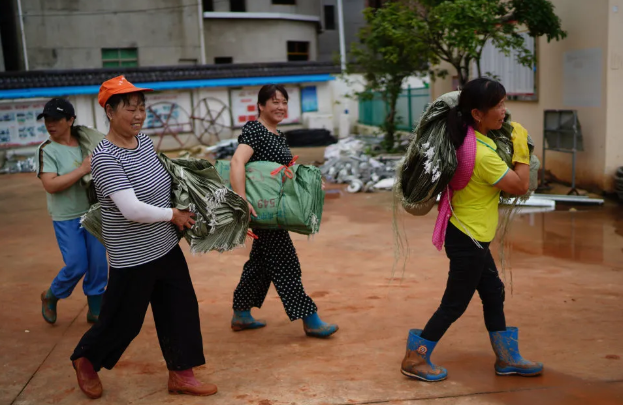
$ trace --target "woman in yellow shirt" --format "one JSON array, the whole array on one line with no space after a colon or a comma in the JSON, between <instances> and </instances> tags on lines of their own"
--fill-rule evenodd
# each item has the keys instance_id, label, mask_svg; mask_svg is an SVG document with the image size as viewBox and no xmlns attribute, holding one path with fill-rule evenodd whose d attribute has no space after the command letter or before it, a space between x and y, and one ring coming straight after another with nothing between
<instances>
[{"instance_id":1,"label":"woman in yellow shirt","mask_svg":"<svg viewBox=\"0 0 623 405\"><path fill-rule=\"evenodd\" d=\"M485 135L491 130L500 129L504 123L506 91L499 82L484 77L468 82L460 93L458 106L451 110L447 118L448 133L457 151L465 143L470 142L474 147L468 164L471 175L465 187L454 192L451 201L451 217L445 233L445 249L450 262L450 270L446 289L440 305L423 330L410 329L406 355L402 363L401 371L404 375L426 381L439 381L447 378L447 369L432 364L430 357L435 346L450 326L463 314L475 292L478 291L483 304L485 322L497 360L494 367L497 375L512 375L532 376L542 373L543 365L523 359L519 353L517 339L517 328L506 326L504 311L504 285L500 278L489 246L495 235L498 222L498 207L501 190L516 195L523 195L528 191L529 177L529 155L527 143L527 130L513 122L514 169L509 169L496 152L496 144ZM465 168L459 158L459 170Z\"/></svg>"}]
</instances>

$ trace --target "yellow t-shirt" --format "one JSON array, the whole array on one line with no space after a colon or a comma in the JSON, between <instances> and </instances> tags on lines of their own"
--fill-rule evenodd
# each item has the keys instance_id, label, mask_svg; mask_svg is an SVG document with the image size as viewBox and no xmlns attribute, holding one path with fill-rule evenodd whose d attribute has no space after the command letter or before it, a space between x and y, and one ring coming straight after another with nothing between
<instances>
[{"instance_id":1,"label":"yellow t-shirt","mask_svg":"<svg viewBox=\"0 0 623 405\"><path fill-rule=\"evenodd\" d=\"M491 242L495 236L498 220L498 207L500 195L500 190L494 186L505 176L509 169L505 162L500 158L496 151L497 147L494 141L476 131L476 140L477 146L474 170L470 180L465 188L454 192L452 203L454 215L450 218L451 223L464 233L469 234L479 242Z\"/></svg>"}]
</instances>

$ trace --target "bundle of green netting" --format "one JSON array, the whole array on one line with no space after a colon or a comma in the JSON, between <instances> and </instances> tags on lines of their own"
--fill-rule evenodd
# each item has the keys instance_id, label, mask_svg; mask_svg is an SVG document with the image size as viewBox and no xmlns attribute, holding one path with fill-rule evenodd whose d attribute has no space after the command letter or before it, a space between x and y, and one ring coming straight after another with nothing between
<instances>
[{"instance_id":1,"label":"bundle of green netting","mask_svg":"<svg viewBox=\"0 0 623 405\"><path fill-rule=\"evenodd\" d=\"M247 163L246 168L246 196L256 212L257 217L252 217L250 227L254 229L282 229L306 235L314 234L319 231L324 202L324 192L322 188L322 180L320 171L317 167L305 165L297 165L287 168L276 163L262 161ZM220 175L226 181L227 187L231 187L229 182L230 174L230 161L216 161L216 168Z\"/></svg>"},{"instance_id":2,"label":"bundle of green netting","mask_svg":"<svg viewBox=\"0 0 623 405\"><path fill-rule=\"evenodd\" d=\"M395 193L405 208L412 208L424 205L446 189L457 167L456 151L449 137L446 123L448 112L458 104L459 91L443 94L428 106L414 132L414 136L409 146L404 159L397 169L397 180L395 188ZM499 130L491 131L486 135L496 143L498 155L512 168L513 147L511 138L513 130L510 114L507 110L504 126ZM530 164L530 191L524 196L514 196L503 193L502 198L506 203L514 198L526 199L536 188L539 165L538 158L533 154L534 146L532 139L528 136L528 143L531 157Z\"/></svg>"},{"instance_id":3,"label":"bundle of green netting","mask_svg":"<svg viewBox=\"0 0 623 405\"><path fill-rule=\"evenodd\" d=\"M448 111L458 103L458 92L454 92L443 95L429 105L420 120L414 131L414 136L403 159L397 168L397 179L394 189L397 196L405 208L412 208L424 205L431 199L443 192L452 178L457 167L457 160L454 146L448 135L446 121Z\"/></svg>"},{"instance_id":4,"label":"bundle of green netting","mask_svg":"<svg viewBox=\"0 0 623 405\"><path fill-rule=\"evenodd\" d=\"M195 224L191 229L187 229L179 235L185 238L193 253L204 253L215 250L221 252L231 250L244 244L249 224L249 211L246 201L227 187L212 164L205 160L199 159L170 159L161 153L158 157L172 179L172 199L173 207L182 210L189 210L195 213ZM96 203L82 219L82 226L102 241L102 229L100 205Z\"/></svg>"}]
</instances>

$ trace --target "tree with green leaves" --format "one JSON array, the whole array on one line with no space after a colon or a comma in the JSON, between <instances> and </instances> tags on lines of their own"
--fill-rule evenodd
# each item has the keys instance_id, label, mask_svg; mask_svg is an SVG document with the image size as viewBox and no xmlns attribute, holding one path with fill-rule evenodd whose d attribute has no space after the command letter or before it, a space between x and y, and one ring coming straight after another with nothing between
<instances>
[{"instance_id":1,"label":"tree with green leaves","mask_svg":"<svg viewBox=\"0 0 623 405\"><path fill-rule=\"evenodd\" d=\"M526 30L531 37L545 36L547 41L564 39L567 34L561 27L561 21L554 11L554 7L550 0L402 0L402 2L413 11L414 17L412 21L414 30L419 41L429 46L428 61L431 67L438 66L441 61L448 62L455 68L461 85L470 80L470 69L475 63L478 77L483 75L480 64L483 49L489 40L499 50L508 56L512 50L516 52L518 63L531 68L535 64L536 56L524 45L524 39L519 33ZM444 77L448 72L441 69L431 69L430 73L433 80L436 76Z\"/></svg>"},{"instance_id":2,"label":"tree with green leaves","mask_svg":"<svg viewBox=\"0 0 623 405\"><path fill-rule=\"evenodd\" d=\"M363 74L365 81L365 90L356 94L361 99L372 99L374 91L380 93L387 107L387 114L382 128L385 133L383 145L386 150L393 151L396 145L396 128L400 119L396 112L396 104L406 78L412 76L424 73L428 70L427 63L427 45L417 40L413 19L413 10L406 4L399 2L391 2L379 9L368 8L364 10L364 16L367 23L359 32L360 43L353 43L351 47L350 58L352 62L348 64L346 74Z\"/></svg>"}]
</instances>

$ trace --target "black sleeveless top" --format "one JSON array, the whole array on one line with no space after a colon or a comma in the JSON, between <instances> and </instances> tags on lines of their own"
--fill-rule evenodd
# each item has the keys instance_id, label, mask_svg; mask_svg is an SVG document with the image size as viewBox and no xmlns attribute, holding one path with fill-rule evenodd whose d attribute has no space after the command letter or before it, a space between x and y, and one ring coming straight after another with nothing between
<instances>
[{"instance_id":1,"label":"black sleeveless top","mask_svg":"<svg viewBox=\"0 0 623 405\"><path fill-rule=\"evenodd\" d=\"M293 158L291 151L287 144L285 136L281 131L278 131L279 135L270 132L264 125L257 121L249 121L244 126L241 134L238 139L239 144L245 144L251 147L254 153L248 162L264 161L274 162L283 165L287 165Z\"/></svg>"}]
</instances>

